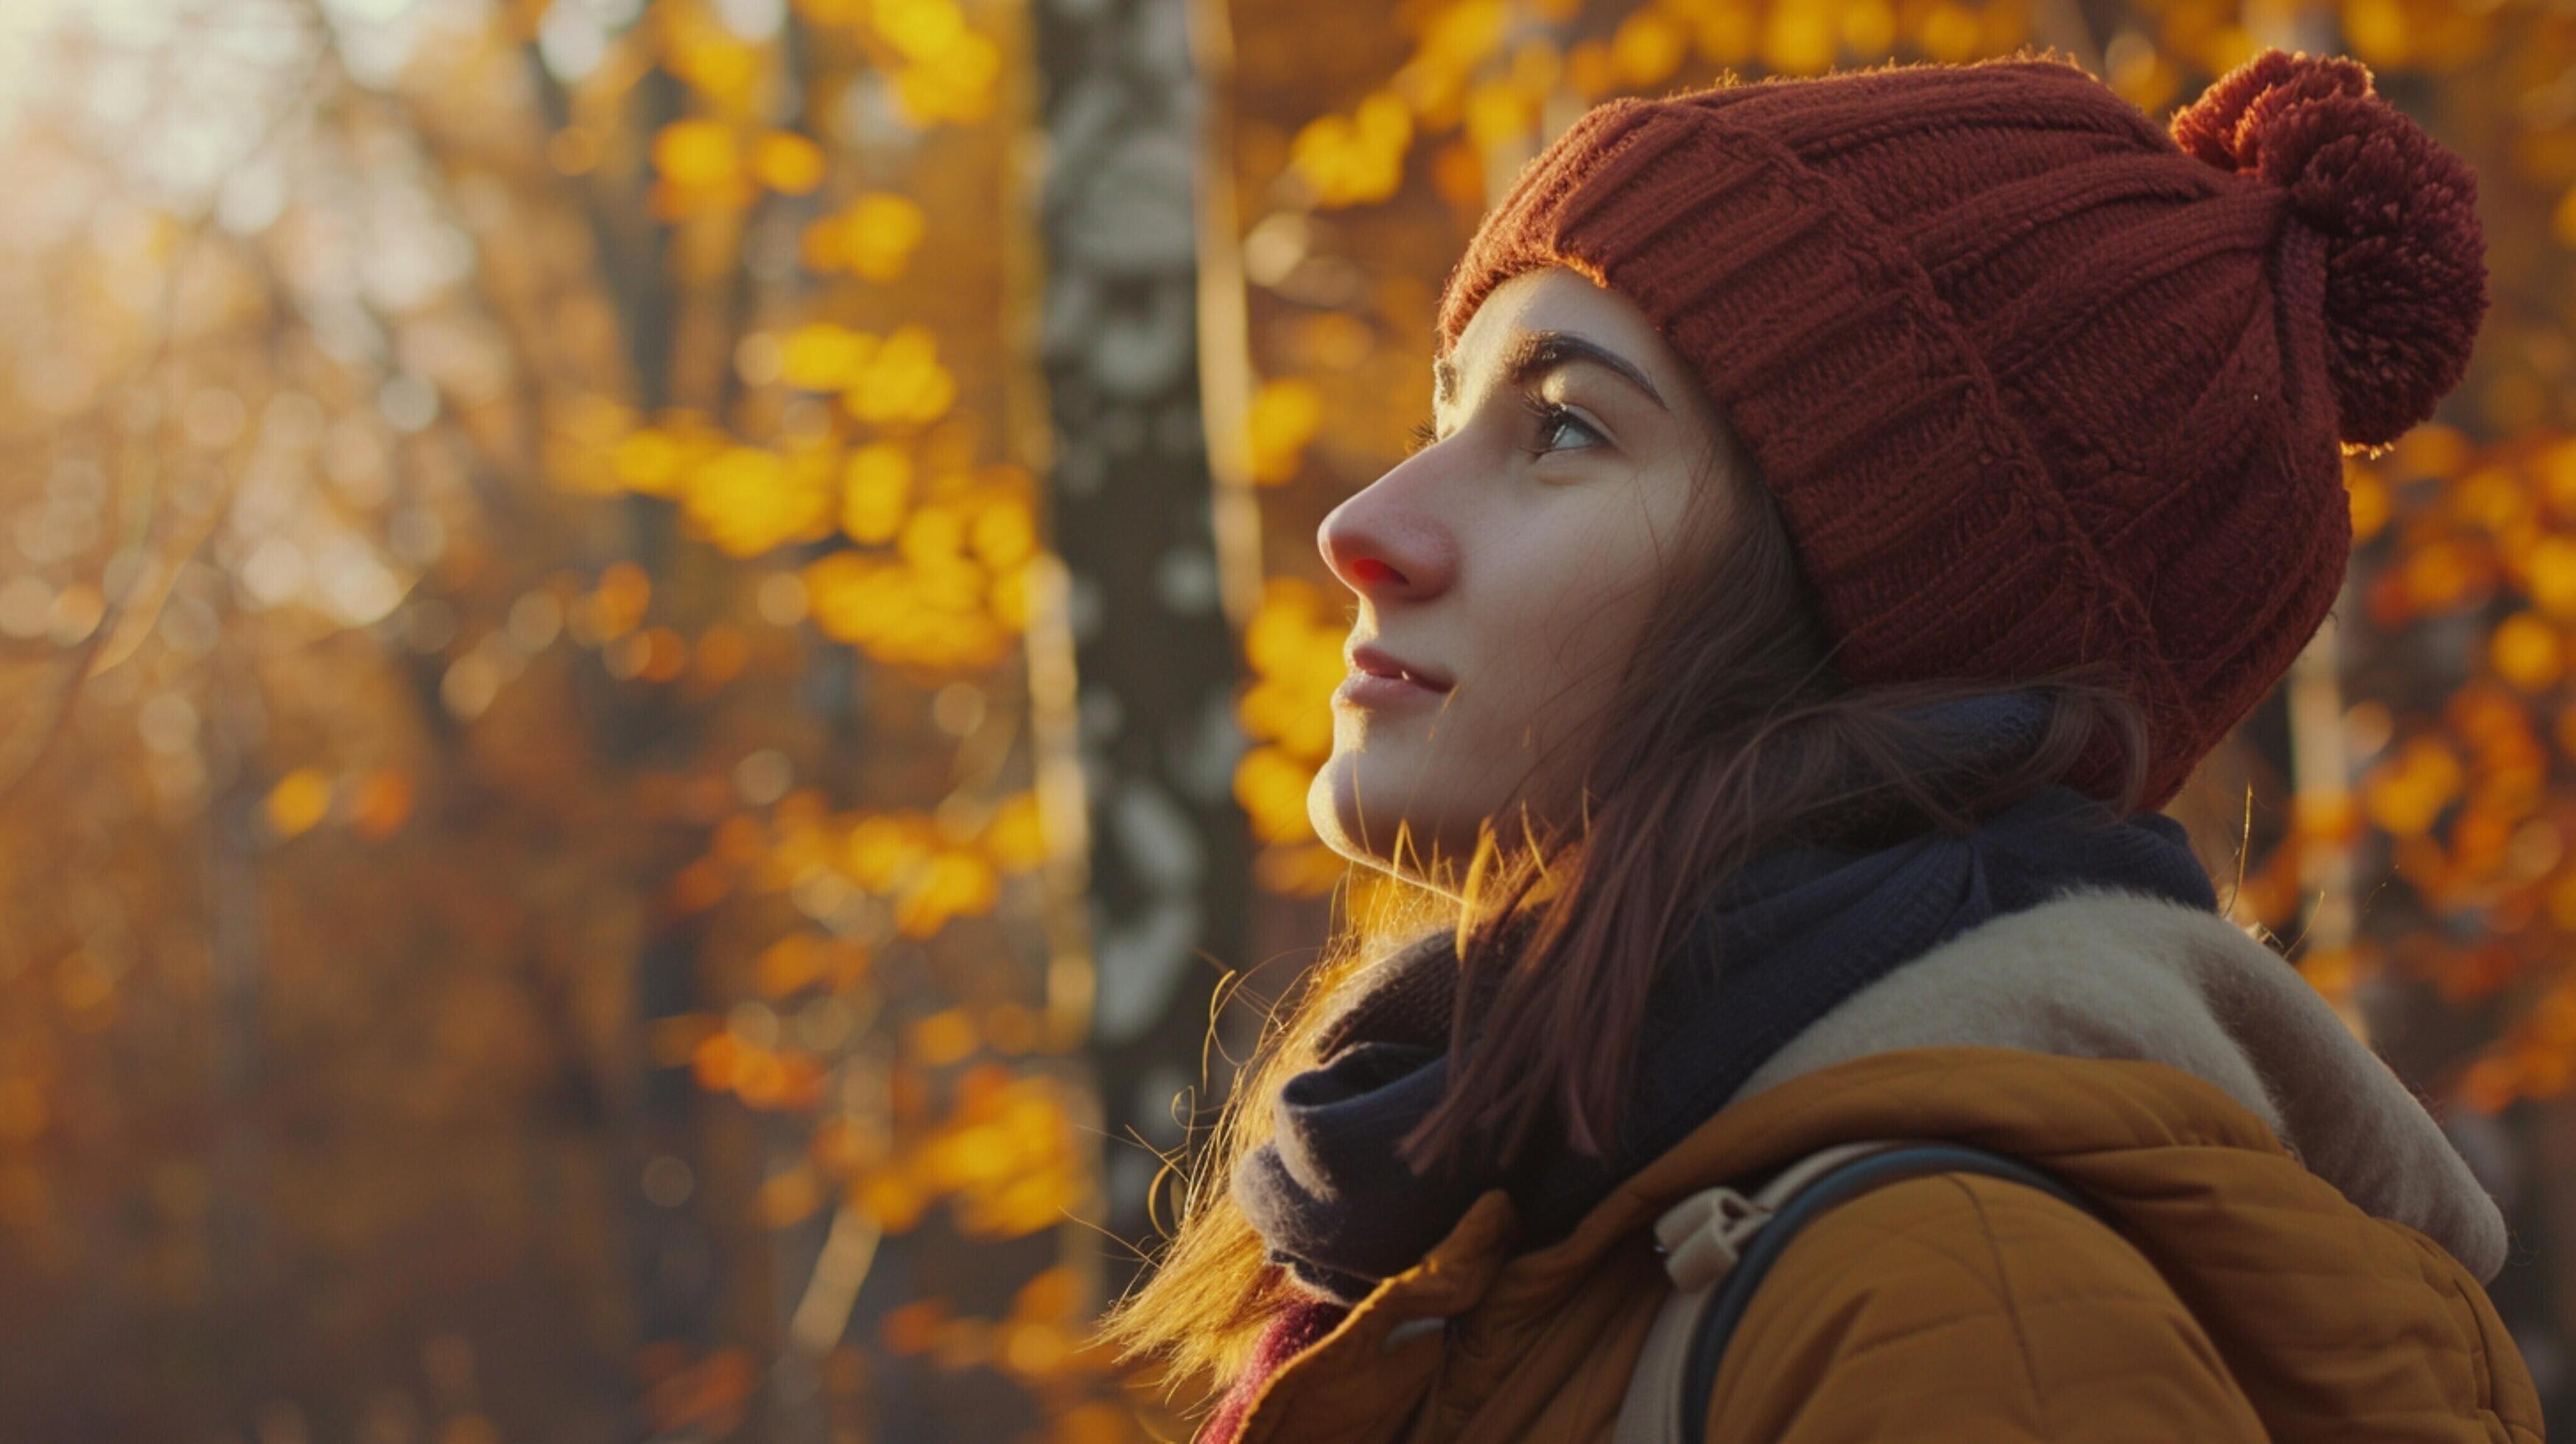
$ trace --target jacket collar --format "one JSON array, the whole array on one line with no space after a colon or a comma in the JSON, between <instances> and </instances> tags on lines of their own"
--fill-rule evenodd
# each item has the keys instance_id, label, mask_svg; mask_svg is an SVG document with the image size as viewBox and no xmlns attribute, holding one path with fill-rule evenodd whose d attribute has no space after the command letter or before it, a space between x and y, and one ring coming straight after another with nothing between
<instances>
[{"instance_id":1,"label":"jacket collar","mask_svg":"<svg viewBox=\"0 0 2576 1444\"><path fill-rule=\"evenodd\" d=\"M2419 1100L2282 957L2218 914L2119 889L2085 888L1968 930L1844 1001L1783 1048L1701 1127L1624 1183L1560 1242L1507 1258L1518 1224L1506 1195L1488 1192L1417 1266L1383 1282L1347 1323L1380 1335L1409 1319L1462 1314L1476 1333L1516 1328L1551 1309L1598 1261L1690 1191L1769 1168L1835 1143L1874 1137L1950 1138L2025 1157L2116 1197L2127 1184L2116 1159L2122 1152L2220 1147L2276 1156L2289 1177L2309 1174L2364 1211L2429 1236L2483 1282L2501 1268L2507 1241L2501 1213ZM2105 1067L2066 1068L2065 1058L2099 1060Z\"/></svg>"}]
</instances>

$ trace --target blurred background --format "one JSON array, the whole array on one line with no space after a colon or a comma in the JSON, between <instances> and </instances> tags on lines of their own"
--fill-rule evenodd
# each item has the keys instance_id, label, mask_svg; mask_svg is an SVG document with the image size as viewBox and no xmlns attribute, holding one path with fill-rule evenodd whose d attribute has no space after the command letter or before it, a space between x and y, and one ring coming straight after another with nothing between
<instances>
[{"instance_id":1,"label":"blurred background","mask_svg":"<svg viewBox=\"0 0 2576 1444\"><path fill-rule=\"evenodd\" d=\"M2576 967L2576 5L2567 0L88 0L0 5L0 1438L43 1441L1103 1441L1186 1438L1190 1404L1127 1377L1084 1338L1172 1218L1171 1159L1210 1117L1260 1020L1339 916L1384 898L1315 843L1303 816L1350 612L1311 544L1322 514L1388 466L1427 409L1431 303L1480 212L1535 149L1594 101L1713 80L2055 46L2161 120L2262 45L2344 52L2479 171L2495 298L2469 378L2435 423L2347 468L2360 551L2335 622L2176 806L2226 897L2420 1090L2506 1207L2519 1243L2493 1291L2562 1427L2576 1427Z\"/></svg>"}]
</instances>

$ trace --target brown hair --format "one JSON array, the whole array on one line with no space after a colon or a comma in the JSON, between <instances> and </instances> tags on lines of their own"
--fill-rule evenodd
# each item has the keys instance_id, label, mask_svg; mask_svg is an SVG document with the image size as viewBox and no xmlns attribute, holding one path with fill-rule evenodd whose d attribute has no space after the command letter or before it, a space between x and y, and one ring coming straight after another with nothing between
<instances>
[{"instance_id":1,"label":"brown hair","mask_svg":"<svg viewBox=\"0 0 2576 1444\"><path fill-rule=\"evenodd\" d=\"M1284 1285L1227 1190L1233 1167L1270 1134L1268 1103L1288 1076L1315 1064L1313 1038L1336 992L1371 963L1435 927L1455 928L1462 972L1444 1102L1397 1146L1417 1172L1481 1147L1511 1156L1537 1128L1560 1128L1578 1150L1610 1157L1650 984L1707 885L1785 842L1875 846L1932 826L1964 833L1976 818L2072 774L2106 731L2128 761L2113 808L2131 813L2144 784L2145 728L2138 707L2095 670L2011 681L1947 681L1855 688L1841 682L1778 508L1740 445L1720 426L1687 529L1696 541L1666 570L1647 631L1589 733L1581 825L1554 832L1524 813L1509 833L1486 822L1458 898L1415 886L1340 926L1263 1030L1262 1041L1181 1182L1182 1217L1153 1274L1103 1316L1099 1336L1123 1357L1161 1355L1169 1384L1219 1387L1241 1370ZM2022 687L2047 693L2055 709L2040 746L2017 766L1931 786L1912 764L1930 736L1909 708Z\"/></svg>"}]
</instances>

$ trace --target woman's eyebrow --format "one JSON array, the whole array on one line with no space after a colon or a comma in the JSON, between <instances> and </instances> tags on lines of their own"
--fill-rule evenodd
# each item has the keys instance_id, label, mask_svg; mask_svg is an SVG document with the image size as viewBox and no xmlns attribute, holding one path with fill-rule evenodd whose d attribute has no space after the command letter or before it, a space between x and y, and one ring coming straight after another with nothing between
<instances>
[{"instance_id":1,"label":"woman's eyebrow","mask_svg":"<svg viewBox=\"0 0 2576 1444\"><path fill-rule=\"evenodd\" d=\"M1586 360L1598 364L1629 382L1660 409L1670 410L1641 369L1605 347L1577 333L1554 331L1523 332L1503 357L1504 384L1518 386L1565 365ZM1453 360L1444 356L1434 361L1434 407L1445 407L1455 398L1460 378Z\"/></svg>"}]
</instances>

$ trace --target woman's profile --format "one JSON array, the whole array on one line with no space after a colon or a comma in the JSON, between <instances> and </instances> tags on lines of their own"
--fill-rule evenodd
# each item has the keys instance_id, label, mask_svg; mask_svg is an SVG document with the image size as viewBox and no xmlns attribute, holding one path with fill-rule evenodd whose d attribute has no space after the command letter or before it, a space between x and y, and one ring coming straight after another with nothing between
<instances>
[{"instance_id":1,"label":"woman's profile","mask_svg":"<svg viewBox=\"0 0 2576 1444\"><path fill-rule=\"evenodd\" d=\"M2080 69L2050 57L1904 66L1607 102L1528 164L1451 273L1439 307L1430 421L1413 453L1324 519L1317 544L1356 604L1331 753L1308 798L1318 832L1348 859L1419 883L1422 912L1335 940L1267 1032L1199 1166L1160 1267L1106 1321L1110 1341L1216 1386L1202 1442L1609 1440L1668 1281L1652 1225L1685 1196L1857 1139L1949 1140L2047 1168L2090 1208L1997 1178L1935 1173L1872 1189L1806 1224L1753 1295L1705 1403L1710 1441L2540 1439L2534 1384L2483 1291L2507 1248L2502 1216L2422 1104L2277 954L2228 921L2180 826L2156 811L2285 672L2333 606L2352 545L2341 452L2396 439L2460 380L2487 301L2471 173L2381 97L2355 61L2266 51L2161 126Z\"/></svg>"}]
</instances>

